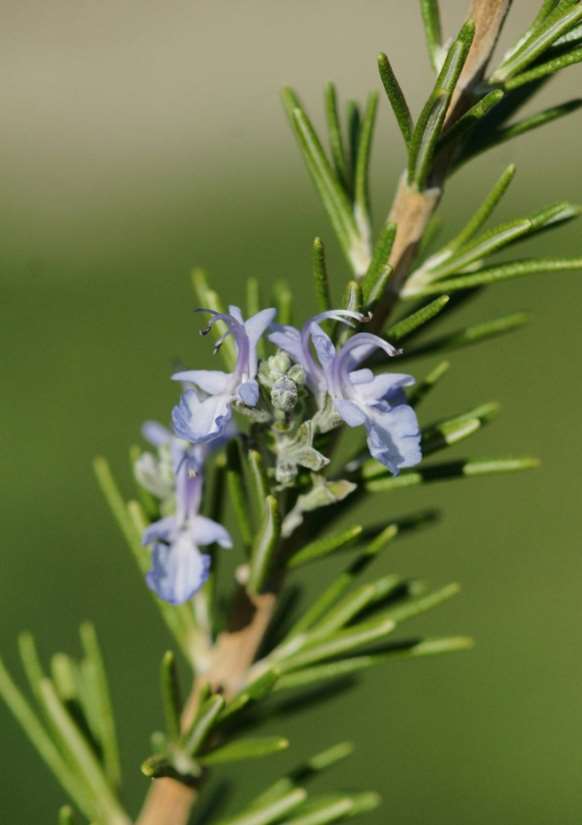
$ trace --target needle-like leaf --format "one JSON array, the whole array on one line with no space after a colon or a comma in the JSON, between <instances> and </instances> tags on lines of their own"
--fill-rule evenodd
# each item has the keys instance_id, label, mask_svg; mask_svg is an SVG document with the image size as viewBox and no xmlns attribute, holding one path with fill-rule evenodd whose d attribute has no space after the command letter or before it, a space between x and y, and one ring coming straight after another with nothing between
<instances>
[{"instance_id":1,"label":"needle-like leaf","mask_svg":"<svg viewBox=\"0 0 582 825\"><path fill-rule=\"evenodd\" d=\"M568 115L578 110L582 104L582 99L573 99L560 105L548 108L540 112L530 116L510 125L492 131L486 130L474 133L474 139L470 141L460 157L460 162L464 162L488 150Z\"/></svg>"},{"instance_id":2,"label":"needle-like leaf","mask_svg":"<svg viewBox=\"0 0 582 825\"><path fill-rule=\"evenodd\" d=\"M406 146L409 149L412 138L413 128L412 119L409 108L401 88L388 58L383 52L378 55L378 67L381 79L388 98Z\"/></svg>"},{"instance_id":3,"label":"needle-like leaf","mask_svg":"<svg viewBox=\"0 0 582 825\"><path fill-rule=\"evenodd\" d=\"M332 308L332 304L329 281L326 263L324 245L321 239L317 237L313 242L312 255L312 266L315 290L319 311L326 311Z\"/></svg>"},{"instance_id":4,"label":"needle-like leaf","mask_svg":"<svg viewBox=\"0 0 582 825\"><path fill-rule=\"evenodd\" d=\"M205 765L216 765L249 760L269 756L287 749L289 745L288 739L275 736L260 737L234 740L219 747L200 758L200 762Z\"/></svg>"},{"instance_id":5,"label":"needle-like leaf","mask_svg":"<svg viewBox=\"0 0 582 825\"><path fill-rule=\"evenodd\" d=\"M422 19L425 31L428 51L432 66L435 71L439 71L440 67L440 60L442 49L442 35L439 4L438 0L420 0Z\"/></svg>"},{"instance_id":6,"label":"needle-like leaf","mask_svg":"<svg viewBox=\"0 0 582 825\"><path fill-rule=\"evenodd\" d=\"M442 361L427 374L424 379L415 385L410 392L408 399L411 406L417 408L421 402L432 390L444 376L448 371L451 364L447 361Z\"/></svg>"},{"instance_id":7,"label":"needle-like leaf","mask_svg":"<svg viewBox=\"0 0 582 825\"><path fill-rule=\"evenodd\" d=\"M556 57L516 76L507 81L505 85L508 90L514 89L552 75L572 65L579 63L582 59L582 48L576 48L565 54Z\"/></svg>"},{"instance_id":8,"label":"needle-like leaf","mask_svg":"<svg viewBox=\"0 0 582 825\"><path fill-rule=\"evenodd\" d=\"M325 86L325 108L328 130L331 154L337 178L341 183L347 192L349 178L347 161L338 109L337 94L335 85L330 82Z\"/></svg>"},{"instance_id":9,"label":"needle-like leaf","mask_svg":"<svg viewBox=\"0 0 582 825\"><path fill-rule=\"evenodd\" d=\"M230 501L235 512L237 523L244 546L249 550L252 543L252 529L249 512L248 501L245 488L241 458L241 446L235 438L227 445L227 459L226 482Z\"/></svg>"},{"instance_id":10,"label":"needle-like leaf","mask_svg":"<svg viewBox=\"0 0 582 825\"><path fill-rule=\"evenodd\" d=\"M283 797L299 784L304 785L309 781L315 778L322 772L328 769L340 761L350 756L353 751L353 746L347 741L333 746L307 760L296 767L288 774L275 782L251 802L249 808L255 809L270 804Z\"/></svg>"},{"instance_id":11,"label":"needle-like leaf","mask_svg":"<svg viewBox=\"0 0 582 825\"><path fill-rule=\"evenodd\" d=\"M360 253L361 242L355 220L348 197L338 181L321 145L314 128L295 93L290 89L286 89L283 94L283 100L307 167L324 204L341 246L348 260L353 264Z\"/></svg>"},{"instance_id":12,"label":"needle-like leaf","mask_svg":"<svg viewBox=\"0 0 582 825\"><path fill-rule=\"evenodd\" d=\"M516 168L515 164L510 164L503 172L480 206L458 234L450 241L446 245L443 251L446 254L452 254L463 247L472 240L489 218L507 190L515 176Z\"/></svg>"},{"instance_id":13,"label":"needle-like leaf","mask_svg":"<svg viewBox=\"0 0 582 825\"><path fill-rule=\"evenodd\" d=\"M182 701L174 652L167 650L162 658L160 672L162 701L163 705L166 731L169 741L177 742L180 736L180 717Z\"/></svg>"},{"instance_id":14,"label":"needle-like leaf","mask_svg":"<svg viewBox=\"0 0 582 825\"><path fill-rule=\"evenodd\" d=\"M106 671L102 653L94 626L86 621L80 628L80 638L89 667L84 669L85 677L91 679L93 686L91 693L93 700L93 709L98 725L98 735L103 751L103 758L105 770L110 783L115 787L119 787L121 780L121 769L113 705L111 699Z\"/></svg>"},{"instance_id":15,"label":"needle-like leaf","mask_svg":"<svg viewBox=\"0 0 582 825\"><path fill-rule=\"evenodd\" d=\"M515 75L521 73L528 66L558 39L576 25L582 18L582 7L577 3L563 13L559 8L549 13L534 29L530 37L526 38L518 49L513 52L502 64L492 76L492 83L503 83Z\"/></svg>"},{"instance_id":16,"label":"needle-like leaf","mask_svg":"<svg viewBox=\"0 0 582 825\"><path fill-rule=\"evenodd\" d=\"M75 820L74 813L71 807L67 805L60 807L58 818L58 825L75 825Z\"/></svg>"},{"instance_id":17,"label":"needle-like leaf","mask_svg":"<svg viewBox=\"0 0 582 825\"><path fill-rule=\"evenodd\" d=\"M471 107L449 128L443 133L439 141L439 148L447 146L465 136L473 130L479 123L484 118L502 101L505 96L504 90L500 89L494 89L479 100Z\"/></svg>"},{"instance_id":18,"label":"needle-like leaf","mask_svg":"<svg viewBox=\"0 0 582 825\"><path fill-rule=\"evenodd\" d=\"M440 353L469 346L519 329L529 321L529 316L525 313L515 313L472 325L445 334L420 345L413 349L406 350L405 357L410 358L436 353Z\"/></svg>"},{"instance_id":19,"label":"needle-like leaf","mask_svg":"<svg viewBox=\"0 0 582 825\"><path fill-rule=\"evenodd\" d=\"M210 696L202 706L191 729L186 738L184 745L186 752L191 756L196 756L205 744L223 709L225 705L225 700L223 696L219 694L215 694ZM205 758L212 758L210 754Z\"/></svg>"},{"instance_id":20,"label":"needle-like leaf","mask_svg":"<svg viewBox=\"0 0 582 825\"><path fill-rule=\"evenodd\" d=\"M447 279L411 290L406 286L402 294L403 299L447 293L488 285L537 273L545 273L561 271L576 271L582 269L582 258L572 258L568 259L523 259L481 269L473 273Z\"/></svg>"},{"instance_id":21,"label":"needle-like leaf","mask_svg":"<svg viewBox=\"0 0 582 825\"><path fill-rule=\"evenodd\" d=\"M356 161L354 181L354 213L360 236L367 241L370 233L369 172L372 142L376 118L378 102L378 95L374 92L369 96L361 125Z\"/></svg>"},{"instance_id":22,"label":"needle-like leaf","mask_svg":"<svg viewBox=\"0 0 582 825\"><path fill-rule=\"evenodd\" d=\"M358 577L364 572L377 556L383 550L391 543L398 533L398 526L393 524L387 527L377 536L373 539L347 568L334 580L302 615L290 631L287 640L296 636L312 628L340 599Z\"/></svg>"},{"instance_id":23,"label":"needle-like leaf","mask_svg":"<svg viewBox=\"0 0 582 825\"><path fill-rule=\"evenodd\" d=\"M389 264L389 260L396 234L397 228L393 223L387 222L382 229L375 244L370 264L361 284L365 306L369 308L375 304L383 294L388 278L392 270Z\"/></svg>"},{"instance_id":24,"label":"needle-like leaf","mask_svg":"<svg viewBox=\"0 0 582 825\"><path fill-rule=\"evenodd\" d=\"M268 580L273 564L281 533L281 520L278 502L274 496L270 495L265 499L263 520L252 548L250 564L250 575L248 585L249 592L256 595L261 592Z\"/></svg>"},{"instance_id":25,"label":"needle-like leaf","mask_svg":"<svg viewBox=\"0 0 582 825\"><path fill-rule=\"evenodd\" d=\"M395 477L387 477L373 479L365 483L366 490L372 493L386 492L402 488L440 481L453 480L458 478L502 474L537 468L540 460L532 457L513 458L458 460L429 466L413 471L406 471Z\"/></svg>"},{"instance_id":26,"label":"needle-like leaf","mask_svg":"<svg viewBox=\"0 0 582 825\"><path fill-rule=\"evenodd\" d=\"M472 21L467 21L451 46L437 79L434 89L420 115L413 134L410 146L408 172L409 182L423 189L429 174L434 153L456 85L472 43L475 28Z\"/></svg>"},{"instance_id":27,"label":"needle-like leaf","mask_svg":"<svg viewBox=\"0 0 582 825\"><path fill-rule=\"evenodd\" d=\"M339 533L316 540L306 545L297 552L290 560L288 566L291 568L296 568L302 565L315 560L320 559L338 550L343 549L353 544L361 535L363 531L363 527L359 525L347 529Z\"/></svg>"},{"instance_id":28,"label":"needle-like leaf","mask_svg":"<svg viewBox=\"0 0 582 825\"><path fill-rule=\"evenodd\" d=\"M390 341L398 342L403 340L412 333L429 322L443 311L450 299L447 295L443 295L427 304L417 311L398 322L389 328L386 334L386 338Z\"/></svg>"},{"instance_id":29,"label":"needle-like leaf","mask_svg":"<svg viewBox=\"0 0 582 825\"><path fill-rule=\"evenodd\" d=\"M62 787L80 809L90 820L94 817L96 810L95 801L92 794L79 779L77 772L70 766L57 747L25 698L12 679L1 660L0 661L0 695L19 724L33 746L49 768Z\"/></svg>"},{"instance_id":30,"label":"needle-like leaf","mask_svg":"<svg viewBox=\"0 0 582 825\"><path fill-rule=\"evenodd\" d=\"M277 319L280 324L288 324L292 323L293 317L293 295L286 281L282 280L277 280L273 286L273 304L277 310Z\"/></svg>"},{"instance_id":31,"label":"needle-like leaf","mask_svg":"<svg viewBox=\"0 0 582 825\"><path fill-rule=\"evenodd\" d=\"M285 674L278 682L276 690L279 691L319 684L325 681L353 675L396 658L411 658L467 650L473 646L473 640L467 637L443 637L445 638L414 640L394 643L385 647L381 653L365 654L333 662L322 664Z\"/></svg>"},{"instance_id":32,"label":"needle-like leaf","mask_svg":"<svg viewBox=\"0 0 582 825\"><path fill-rule=\"evenodd\" d=\"M215 825L271 825L271 823L278 822L287 814L302 803L305 799L307 794L302 788L295 788L284 796L272 802L220 821Z\"/></svg>"}]
</instances>

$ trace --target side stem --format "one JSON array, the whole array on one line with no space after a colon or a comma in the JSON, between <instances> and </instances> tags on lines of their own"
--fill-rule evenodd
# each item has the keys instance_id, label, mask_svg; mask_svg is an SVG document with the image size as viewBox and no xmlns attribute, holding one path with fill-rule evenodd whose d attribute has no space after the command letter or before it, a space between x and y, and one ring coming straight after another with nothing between
<instances>
[{"instance_id":1,"label":"side stem","mask_svg":"<svg viewBox=\"0 0 582 825\"><path fill-rule=\"evenodd\" d=\"M393 270L384 297L375 311L372 327L377 330L381 330L397 302L401 287L407 277L419 244L430 220L440 203L448 172L448 163L446 159L434 169L430 178L430 188L421 191L409 185L403 176L390 212L390 221L397 225L397 234L390 261ZM450 126L471 106L474 90L482 80L513 0L472 0L468 16L475 22L475 36L449 108L445 129Z\"/></svg>"}]
</instances>

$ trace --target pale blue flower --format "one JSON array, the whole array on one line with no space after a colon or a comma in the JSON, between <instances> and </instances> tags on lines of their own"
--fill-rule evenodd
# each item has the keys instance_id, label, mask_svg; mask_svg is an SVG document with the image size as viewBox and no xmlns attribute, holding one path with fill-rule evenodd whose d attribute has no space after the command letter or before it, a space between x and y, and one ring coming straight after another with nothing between
<instances>
[{"instance_id":1,"label":"pale blue flower","mask_svg":"<svg viewBox=\"0 0 582 825\"><path fill-rule=\"evenodd\" d=\"M194 370L177 372L171 378L194 386L186 391L172 413L173 426L177 435L196 444L208 443L224 434L232 417L232 406L236 403L255 408L259 397L259 388L256 378L258 362L256 350L259 339L272 322L276 313L276 309L264 309L244 322L239 307L229 306L229 313L218 313L211 310L200 310L210 313L212 317L206 332L220 319L228 326L227 334L216 344L216 350L227 335L233 335L237 348L237 361L234 371L230 373L214 370Z\"/></svg>"},{"instance_id":2,"label":"pale blue flower","mask_svg":"<svg viewBox=\"0 0 582 825\"><path fill-rule=\"evenodd\" d=\"M289 353L304 368L308 385L322 407L327 395L331 397L336 413L351 427L362 426L366 429L368 447L372 456L386 466L395 475L402 469L420 463L421 458L419 425L414 410L406 402L403 388L414 383L413 376L393 373L374 374L370 369L359 369L359 365L376 349L382 349L389 357L398 354L398 350L379 336L368 333L356 333L338 350L319 324L323 320L334 320L350 324L353 320L362 321L366 318L355 312L338 310L321 313L309 320L300 331L290 326L278 326L269 338L275 345Z\"/></svg>"},{"instance_id":3,"label":"pale blue flower","mask_svg":"<svg viewBox=\"0 0 582 825\"><path fill-rule=\"evenodd\" d=\"M180 604L190 599L202 586L209 576L211 557L200 552L200 547L216 543L223 547L232 547L232 541L226 529L214 521L199 514L203 483L203 464L209 451L207 445L193 445L172 435L170 431L155 422L148 422L143 428L144 436L162 453L168 451L171 458L176 506L174 515L163 518L149 526L145 531L142 540L144 545L152 545L152 568L146 575L147 585L162 599L173 604ZM155 476L151 472L157 465L150 463L145 469L151 479L149 487L156 486ZM159 480L157 489L167 489L167 479L163 477ZM157 467L160 471L165 470L162 458Z\"/></svg>"}]
</instances>

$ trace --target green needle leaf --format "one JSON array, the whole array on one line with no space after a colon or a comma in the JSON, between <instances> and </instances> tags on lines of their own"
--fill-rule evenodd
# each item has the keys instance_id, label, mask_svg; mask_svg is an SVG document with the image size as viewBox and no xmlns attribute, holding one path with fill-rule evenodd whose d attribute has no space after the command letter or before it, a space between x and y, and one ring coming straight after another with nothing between
<instances>
[{"instance_id":1,"label":"green needle leaf","mask_svg":"<svg viewBox=\"0 0 582 825\"><path fill-rule=\"evenodd\" d=\"M381 798L378 794L370 792L355 794L340 794L336 793L321 795L309 799L295 810L293 817L284 821L284 825L326 825L337 822L344 822L376 808L381 802Z\"/></svg>"},{"instance_id":2,"label":"green needle leaf","mask_svg":"<svg viewBox=\"0 0 582 825\"><path fill-rule=\"evenodd\" d=\"M378 54L378 68L382 82L406 146L408 148L410 147L413 130L413 123L409 108L401 88L391 66L388 57L383 53Z\"/></svg>"},{"instance_id":3,"label":"green needle leaf","mask_svg":"<svg viewBox=\"0 0 582 825\"><path fill-rule=\"evenodd\" d=\"M345 626L366 609L386 598L397 590L402 581L400 577L391 574L380 578L374 582L362 585L344 598L324 616L322 620L316 624L315 630L318 634L331 633L340 629Z\"/></svg>"},{"instance_id":4,"label":"green needle leaf","mask_svg":"<svg viewBox=\"0 0 582 825\"><path fill-rule=\"evenodd\" d=\"M229 442L226 449L227 460L226 481L230 500L235 513L237 523L243 543L248 550L252 543L252 528L250 520L248 503L243 476L239 442L235 439Z\"/></svg>"},{"instance_id":5,"label":"green needle leaf","mask_svg":"<svg viewBox=\"0 0 582 825\"><path fill-rule=\"evenodd\" d=\"M443 133L439 141L439 148L446 146L471 132L483 118L487 116L491 110L501 102L505 96L505 92L500 89L494 89L488 93L470 108Z\"/></svg>"},{"instance_id":6,"label":"green needle leaf","mask_svg":"<svg viewBox=\"0 0 582 825\"><path fill-rule=\"evenodd\" d=\"M357 624L352 627L332 633L323 640L319 640L319 634L315 635L311 641L307 638L298 653L288 655L279 663L283 674L299 669L322 660L340 657L380 641L392 632L396 626L394 621L388 616L382 616L381 618Z\"/></svg>"},{"instance_id":7,"label":"green needle leaf","mask_svg":"<svg viewBox=\"0 0 582 825\"><path fill-rule=\"evenodd\" d=\"M443 638L407 641L394 643L379 653L359 656L303 669L284 675L279 681L276 688L277 691L300 688L339 678L344 678L396 658L414 658L427 655L436 655L444 653L467 650L473 647L473 640L467 637L447 637Z\"/></svg>"},{"instance_id":8,"label":"green needle leaf","mask_svg":"<svg viewBox=\"0 0 582 825\"><path fill-rule=\"evenodd\" d=\"M561 14L559 9L549 14L517 50L510 55L493 75L491 79L493 83L505 82L513 76L521 72L559 38L576 25L578 21L582 19L582 8L577 2L574 7Z\"/></svg>"},{"instance_id":9,"label":"green needle leaf","mask_svg":"<svg viewBox=\"0 0 582 825\"><path fill-rule=\"evenodd\" d=\"M287 640L296 636L312 628L340 599L358 577L363 574L376 557L391 543L398 533L398 526L393 524L385 528L378 536L374 538L356 558L328 587L315 601L312 606L305 611L289 633Z\"/></svg>"},{"instance_id":10,"label":"green needle leaf","mask_svg":"<svg viewBox=\"0 0 582 825\"><path fill-rule=\"evenodd\" d=\"M505 86L508 90L512 90L554 74L572 65L579 63L582 59L582 48L577 48L563 55L561 55L518 75L506 82Z\"/></svg>"},{"instance_id":11,"label":"green needle leaf","mask_svg":"<svg viewBox=\"0 0 582 825\"><path fill-rule=\"evenodd\" d=\"M358 270L360 263L355 261L359 256L361 243L349 200L341 185L336 178L313 127L294 92L290 88L283 91L283 100L307 167L317 188L343 250L350 263Z\"/></svg>"},{"instance_id":12,"label":"green needle leaf","mask_svg":"<svg viewBox=\"0 0 582 825\"><path fill-rule=\"evenodd\" d=\"M562 202L545 208L532 215L495 226L462 247L449 253L449 247L445 247L444 254L438 254L425 263L424 267L410 278L408 286L413 290L417 283L429 282L468 270L469 266L484 259L524 238L532 236L542 231L578 217L580 213L580 208L568 202Z\"/></svg>"},{"instance_id":13,"label":"green needle leaf","mask_svg":"<svg viewBox=\"0 0 582 825\"><path fill-rule=\"evenodd\" d=\"M115 720L104 661L94 626L86 622L80 626L80 638L89 667L84 669L85 677L90 677L94 687L91 692L94 702L93 709L95 717L98 722L98 736L103 749L103 757L106 774L111 784L115 787L119 787L121 780L121 768L117 738Z\"/></svg>"},{"instance_id":14,"label":"green needle leaf","mask_svg":"<svg viewBox=\"0 0 582 825\"><path fill-rule=\"evenodd\" d=\"M247 454L247 463L249 479L249 485L250 497L252 501L254 514L257 521L262 521L265 507L265 501L269 493L269 485L261 454L258 450L250 449Z\"/></svg>"},{"instance_id":15,"label":"green needle leaf","mask_svg":"<svg viewBox=\"0 0 582 825\"><path fill-rule=\"evenodd\" d=\"M367 271L361 283L365 308L371 308L382 297L390 274L392 270L389 260L396 235L397 228L393 223L387 222L382 229L375 245L371 261Z\"/></svg>"},{"instance_id":16,"label":"green needle leaf","mask_svg":"<svg viewBox=\"0 0 582 825\"><path fill-rule=\"evenodd\" d=\"M410 182L423 189L429 174L434 153L456 85L469 51L474 35L474 24L469 20L462 28L457 38L451 46L438 77L433 91L420 115L413 134L410 147L408 173Z\"/></svg>"},{"instance_id":17,"label":"green needle leaf","mask_svg":"<svg viewBox=\"0 0 582 825\"><path fill-rule=\"evenodd\" d=\"M426 324L442 312L450 300L447 295L443 295L424 306L419 310L398 322L389 328L386 334L386 338L390 341L398 342L409 336L410 334Z\"/></svg>"},{"instance_id":18,"label":"green needle leaf","mask_svg":"<svg viewBox=\"0 0 582 825\"><path fill-rule=\"evenodd\" d=\"M223 696L219 694L214 694L203 704L191 730L188 735L184 745L187 752L190 756L196 756L204 745L207 740L225 705L225 700ZM199 760L211 758L211 754Z\"/></svg>"},{"instance_id":19,"label":"green needle leaf","mask_svg":"<svg viewBox=\"0 0 582 825\"><path fill-rule=\"evenodd\" d=\"M344 796L339 796L320 800L308 800L305 804L301 806L293 817L285 821L285 825L324 825L346 819L353 809L353 803L350 797Z\"/></svg>"},{"instance_id":20,"label":"green needle leaf","mask_svg":"<svg viewBox=\"0 0 582 825\"><path fill-rule=\"evenodd\" d=\"M347 105L347 115L349 146L349 156L350 176L351 190L353 193L356 162L360 138L361 122L361 118L360 109L356 101L350 100Z\"/></svg>"},{"instance_id":21,"label":"green needle leaf","mask_svg":"<svg viewBox=\"0 0 582 825\"><path fill-rule=\"evenodd\" d=\"M406 352L406 357L410 358L433 353L448 351L461 348L517 330L528 322L529 316L525 313L515 313L492 320L472 325L441 336Z\"/></svg>"},{"instance_id":22,"label":"green needle leaf","mask_svg":"<svg viewBox=\"0 0 582 825\"><path fill-rule=\"evenodd\" d=\"M440 589L414 599L410 599L394 606L382 612L377 620L379 621L383 618L389 617L397 624L430 610L448 600L459 593L460 587L457 583L452 583Z\"/></svg>"},{"instance_id":23,"label":"green needle leaf","mask_svg":"<svg viewBox=\"0 0 582 825\"><path fill-rule=\"evenodd\" d=\"M365 483L365 489L370 493L386 492L405 487L417 486L421 484L482 475L491 475L514 472L537 468L540 460L532 457L523 457L521 458L482 459L452 461L427 467L414 471L406 471L395 477L376 478Z\"/></svg>"},{"instance_id":24,"label":"green needle leaf","mask_svg":"<svg viewBox=\"0 0 582 825\"><path fill-rule=\"evenodd\" d=\"M246 707L251 703L257 702L267 697L273 690L280 673L276 667L270 667L251 681L234 696L225 707L220 716L219 721L222 721Z\"/></svg>"},{"instance_id":25,"label":"green needle leaf","mask_svg":"<svg viewBox=\"0 0 582 825\"><path fill-rule=\"evenodd\" d=\"M277 319L280 324L288 324L292 323L293 317L293 295L286 281L280 280L273 285L273 303L277 310Z\"/></svg>"},{"instance_id":26,"label":"green needle leaf","mask_svg":"<svg viewBox=\"0 0 582 825\"><path fill-rule=\"evenodd\" d=\"M457 236L452 239L445 247L442 253L448 253L452 254L466 245L479 231L489 218L507 190L515 175L516 169L515 164L510 164L503 172L479 208L471 217Z\"/></svg>"},{"instance_id":27,"label":"green needle leaf","mask_svg":"<svg viewBox=\"0 0 582 825\"><path fill-rule=\"evenodd\" d=\"M368 238L370 231L369 173L371 149L378 104L378 95L374 92L369 96L361 125L355 169L354 188L354 211L357 224L361 238Z\"/></svg>"},{"instance_id":28,"label":"green needle leaf","mask_svg":"<svg viewBox=\"0 0 582 825\"><path fill-rule=\"evenodd\" d=\"M259 312L261 308L260 287L258 279L254 277L248 277L246 284L246 302L247 318Z\"/></svg>"},{"instance_id":29,"label":"green needle leaf","mask_svg":"<svg viewBox=\"0 0 582 825\"><path fill-rule=\"evenodd\" d=\"M80 810L90 819L94 817L96 810L95 801L89 791L79 779L76 771L71 768L56 746L29 704L10 676L0 659L0 695L39 755L44 761L67 794L72 798Z\"/></svg>"},{"instance_id":30,"label":"green needle leaf","mask_svg":"<svg viewBox=\"0 0 582 825\"><path fill-rule=\"evenodd\" d=\"M250 575L248 585L249 592L254 595L259 594L267 583L281 535L281 518L277 499L269 494L265 500L263 521L252 548L250 567Z\"/></svg>"},{"instance_id":31,"label":"green needle leaf","mask_svg":"<svg viewBox=\"0 0 582 825\"><path fill-rule=\"evenodd\" d=\"M439 5L438 0L420 0L422 18L426 36L428 51L432 66L435 71L440 69L439 61L442 50L442 34Z\"/></svg>"},{"instance_id":32,"label":"green needle leaf","mask_svg":"<svg viewBox=\"0 0 582 825\"><path fill-rule=\"evenodd\" d=\"M582 269L582 258L571 258L569 259L524 259L481 269L473 273L452 278L418 288L414 293L405 294L406 288L401 296L407 298L447 293L487 285L536 273L562 271L574 271Z\"/></svg>"},{"instance_id":33,"label":"green needle leaf","mask_svg":"<svg viewBox=\"0 0 582 825\"><path fill-rule=\"evenodd\" d=\"M459 162L464 162L481 153L531 131L568 115L578 110L582 104L582 99L573 99L557 106L551 107L508 126L492 131L483 131L475 134L475 138L469 142L466 149L462 154Z\"/></svg>"},{"instance_id":34,"label":"green needle leaf","mask_svg":"<svg viewBox=\"0 0 582 825\"><path fill-rule=\"evenodd\" d=\"M58 696L50 680L43 678L40 683L39 689L42 696L44 705L53 725L59 732L73 762L97 801L97 805L105 818L115 821L124 821L124 815L91 749L74 723Z\"/></svg>"},{"instance_id":35,"label":"green needle leaf","mask_svg":"<svg viewBox=\"0 0 582 825\"><path fill-rule=\"evenodd\" d=\"M288 567L293 569L307 563L321 558L353 544L361 535L363 531L363 527L359 525L347 529L339 533L320 539L318 539L306 545L293 556L289 562Z\"/></svg>"},{"instance_id":36,"label":"green needle leaf","mask_svg":"<svg viewBox=\"0 0 582 825\"><path fill-rule=\"evenodd\" d=\"M165 726L168 738L171 742L177 742L180 737L180 718L182 701L174 652L167 650L162 658L160 675L161 679L161 690L165 721Z\"/></svg>"},{"instance_id":37,"label":"green needle leaf","mask_svg":"<svg viewBox=\"0 0 582 825\"><path fill-rule=\"evenodd\" d=\"M323 771L351 755L353 748L352 743L344 742L333 746L307 760L296 767L286 776L278 780L258 796L249 807L253 809L262 807L272 803L286 795L291 790L297 787L298 783L304 784L315 778Z\"/></svg>"},{"instance_id":38,"label":"green needle leaf","mask_svg":"<svg viewBox=\"0 0 582 825\"><path fill-rule=\"evenodd\" d=\"M75 825L75 819L73 811L71 807L67 805L60 807L58 818L58 825Z\"/></svg>"},{"instance_id":39,"label":"green needle leaf","mask_svg":"<svg viewBox=\"0 0 582 825\"><path fill-rule=\"evenodd\" d=\"M497 414L500 406L494 402L490 402L462 415L442 421L423 430L422 453L425 457L435 452L464 440L490 422Z\"/></svg>"},{"instance_id":40,"label":"green needle leaf","mask_svg":"<svg viewBox=\"0 0 582 825\"><path fill-rule=\"evenodd\" d=\"M287 739L275 736L241 739L225 744L200 758L200 762L205 765L215 765L266 757L282 751L288 748L289 744Z\"/></svg>"},{"instance_id":41,"label":"green needle leaf","mask_svg":"<svg viewBox=\"0 0 582 825\"><path fill-rule=\"evenodd\" d=\"M348 188L348 168L340 121L338 113L337 94L336 89L334 84L330 82L325 86L325 107L328 129L330 148L336 175L346 191Z\"/></svg>"},{"instance_id":42,"label":"green needle leaf","mask_svg":"<svg viewBox=\"0 0 582 825\"><path fill-rule=\"evenodd\" d=\"M443 361L438 364L427 374L425 378L413 387L408 397L409 403L416 409L420 403L432 390L444 376L448 371L450 367L450 362Z\"/></svg>"},{"instance_id":43,"label":"green needle leaf","mask_svg":"<svg viewBox=\"0 0 582 825\"><path fill-rule=\"evenodd\" d=\"M313 243L312 257L313 275L316 295L319 311L325 311L331 309L332 305L328 275L325 256L325 248L321 239L317 237Z\"/></svg>"},{"instance_id":44,"label":"green needle leaf","mask_svg":"<svg viewBox=\"0 0 582 825\"><path fill-rule=\"evenodd\" d=\"M302 803L306 798L306 792L301 788L296 788L281 798L262 807L250 810L231 818L221 820L215 825L269 825L274 822L279 821L287 814Z\"/></svg>"}]
</instances>

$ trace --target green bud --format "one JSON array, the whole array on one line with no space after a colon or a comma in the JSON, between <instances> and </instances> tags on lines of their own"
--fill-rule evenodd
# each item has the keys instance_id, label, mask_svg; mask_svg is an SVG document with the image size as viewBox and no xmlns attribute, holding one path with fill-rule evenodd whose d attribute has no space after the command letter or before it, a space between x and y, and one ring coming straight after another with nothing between
<instances>
[{"instance_id":1,"label":"green bud","mask_svg":"<svg viewBox=\"0 0 582 825\"><path fill-rule=\"evenodd\" d=\"M285 412L290 412L296 405L298 397L298 392L296 383L288 377L284 375L273 384L271 391L271 401L275 409Z\"/></svg>"},{"instance_id":2,"label":"green bud","mask_svg":"<svg viewBox=\"0 0 582 825\"><path fill-rule=\"evenodd\" d=\"M298 364L294 364L287 372L287 377L299 386L303 386L305 382L305 374L304 370L302 366Z\"/></svg>"},{"instance_id":3,"label":"green bud","mask_svg":"<svg viewBox=\"0 0 582 825\"><path fill-rule=\"evenodd\" d=\"M284 352L279 350L274 356L271 356L261 363L259 370L259 379L260 383L267 387L272 387L278 380L284 376L292 365L290 357Z\"/></svg>"}]
</instances>

